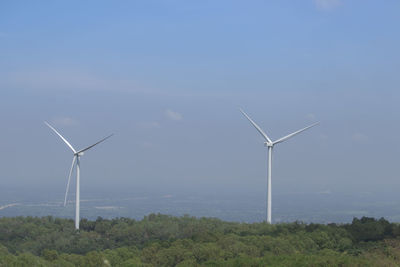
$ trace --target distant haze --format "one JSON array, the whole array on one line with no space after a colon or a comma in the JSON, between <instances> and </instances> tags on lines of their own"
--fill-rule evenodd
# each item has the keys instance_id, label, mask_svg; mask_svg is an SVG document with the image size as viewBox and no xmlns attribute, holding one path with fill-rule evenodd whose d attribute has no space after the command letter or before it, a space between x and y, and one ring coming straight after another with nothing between
<instances>
[{"instance_id":1,"label":"distant haze","mask_svg":"<svg viewBox=\"0 0 400 267\"><path fill-rule=\"evenodd\" d=\"M311 206L300 211L311 219L315 207L320 211L326 207L349 204L348 215L359 216L350 206L356 203L369 203L365 209L376 211L375 216L390 216L397 221L395 206L400 203L399 155L400 109L400 68L399 1L342 1L338 0L298 1L186 1L170 0L121 2L97 1L73 1L63 2L3 1L0 6L0 206L18 202L62 200L72 156L71 151L42 121L49 121L77 148L82 148L112 133L113 137L86 153L82 158L81 197L104 197L109 199L133 196L196 195L205 200L209 195L243 203L243 210L254 208L265 215L266 175L266 151L262 138L238 111L241 106L274 140L318 120L321 124L282 144L275 150L273 174L273 214L283 214L300 201ZM322 202L306 200L304 195L330 195ZM235 213L236 204L222 207ZM0 209L0 217L7 210L18 206ZM72 183L70 199L74 197L75 187Z\"/></svg>"}]
</instances>

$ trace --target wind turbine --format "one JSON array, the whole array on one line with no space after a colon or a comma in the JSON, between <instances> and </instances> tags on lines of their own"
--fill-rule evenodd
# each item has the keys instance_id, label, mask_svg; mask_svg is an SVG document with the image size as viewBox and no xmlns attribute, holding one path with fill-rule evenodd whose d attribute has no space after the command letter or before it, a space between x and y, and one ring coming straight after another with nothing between
<instances>
[{"instance_id":1,"label":"wind turbine","mask_svg":"<svg viewBox=\"0 0 400 267\"><path fill-rule=\"evenodd\" d=\"M283 142L292 137L320 123L318 122L313 124L283 137L276 140L277 141L272 141L267 135L242 109L240 109L241 113L245 116L261 135L263 136L265 140L264 145L269 148L268 149L268 153L267 182L267 223L271 223L272 219L271 218L271 205L272 207L271 198L271 180L272 172L271 174L272 164L272 153L274 145Z\"/></svg>"},{"instance_id":2,"label":"wind turbine","mask_svg":"<svg viewBox=\"0 0 400 267\"><path fill-rule=\"evenodd\" d=\"M67 186L64 201L64 208L66 205L67 200L67 196L69 189L70 181L73 170L76 162L76 199L75 220L75 227L78 231L79 229L80 215L80 158L84 153L84 152L88 150L112 136L113 134L110 135L91 145L83 149L77 151L73 147L57 130L48 123L44 122L47 126L55 132L73 152L73 159L68 178Z\"/></svg>"}]
</instances>

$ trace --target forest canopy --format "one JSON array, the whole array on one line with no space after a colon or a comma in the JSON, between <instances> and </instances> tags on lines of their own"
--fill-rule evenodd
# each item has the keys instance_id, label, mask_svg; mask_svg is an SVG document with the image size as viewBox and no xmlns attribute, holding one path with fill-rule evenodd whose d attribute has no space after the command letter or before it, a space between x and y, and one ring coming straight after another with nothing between
<instances>
[{"instance_id":1,"label":"forest canopy","mask_svg":"<svg viewBox=\"0 0 400 267\"><path fill-rule=\"evenodd\" d=\"M351 224L307 224L299 222L275 224L225 222L214 218L176 217L158 214L150 214L139 221L126 218L107 219L99 218L93 222L82 218L80 224L82 229L75 231L73 220L50 217L28 217L0 218L0 266L328 266L373 266L394 265L400 261L400 225L389 222L383 218L379 219L364 217L360 219L354 218Z\"/></svg>"}]
</instances>

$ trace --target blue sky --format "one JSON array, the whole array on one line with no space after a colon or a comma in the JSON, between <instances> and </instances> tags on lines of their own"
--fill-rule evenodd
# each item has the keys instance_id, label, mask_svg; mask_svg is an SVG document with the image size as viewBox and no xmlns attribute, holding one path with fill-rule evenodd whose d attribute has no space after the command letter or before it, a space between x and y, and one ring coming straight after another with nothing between
<instances>
[{"instance_id":1,"label":"blue sky","mask_svg":"<svg viewBox=\"0 0 400 267\"><path fill-rule=\"evenodd\" d=\"M277 147L274 160L273 194L322 191L385 194L396 191L400 186L398 175L399 126L400 42L398 13L400 5L399 1L338 0L266 1L1 1L0 6L0 122L2 126L0 145L1 155L0 188L46 185L62 195L71 158L68 148L42 123L47 119L77 147L83 147L112 132L114 137L85 155L83 159L82 190L89 190L91 185L105 191L110 188L136 192L142 190L239 192L266 194L265 162L266 151L258 134L237 110L241 107L275 139L318 120L321 125Z\"/></svg>"}]
</instances>

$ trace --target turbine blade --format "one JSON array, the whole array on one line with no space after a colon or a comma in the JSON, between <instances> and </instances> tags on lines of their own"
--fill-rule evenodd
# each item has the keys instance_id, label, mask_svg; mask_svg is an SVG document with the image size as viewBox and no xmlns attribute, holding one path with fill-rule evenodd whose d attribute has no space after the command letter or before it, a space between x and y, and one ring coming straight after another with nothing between
<instances>
[{"instance_id":1,"label":"turbine blade","mask_svg":"<svg viewBox=\"0 0 400 267\"><path fill-rule=\"evenodd\" d=\"M241 109L240 108L241 113L247 118L260 134L270 143L272 143L271 139L267 136L267 135L253 120Z\"/></svg>"},{"instance_id":2,"label":"turbine blade","mask_svg":"<svg viewBox=\"0 0 400 267\"><path fill-rule=\"evenodd\" d=\"M78 152L75 153L78 154L90 149L91 148L104 141L114 135L115 134L112 134L102 139L94 144L83 149L78 151Z\"/></svg>"},{"instance_id":3,"label":"turbine blade","mask_svg":"<svg viewBox=\"0 0 400 267\"><path fill-rule=\"evenodd\" d=\"M70 181L73 170L75 164L76 156L74 155L72 162L72 163L69 174L67 184L65 195L64 202L64 207L66 206L67 200L68 190L69 192Z\"/></svg>"},{"instance_id":4,"label":"turbine blade","mask_svg":"<svg viewBox=\"0 0 400 267\"><path fill-rule=\"evenodd\" d=\"M45 121L44 123L58 135L68 146L73 152L74 153L76 153L76 151L73 147L59 132L53 127L48 123Z\"/></svg>"},{"instance_id":5,"label":"turbine blade","mask_svg":"<svg viewBox=\"0 0 400 267\"><path fill-rule=\"evenodd\" d=\"M319 124L319 122L315 123L311 125L297 131L292 133L277 140L273 142L274 145L278 143L280 143L300 133L306 130Z\"/></svg>"}]
</instances>

